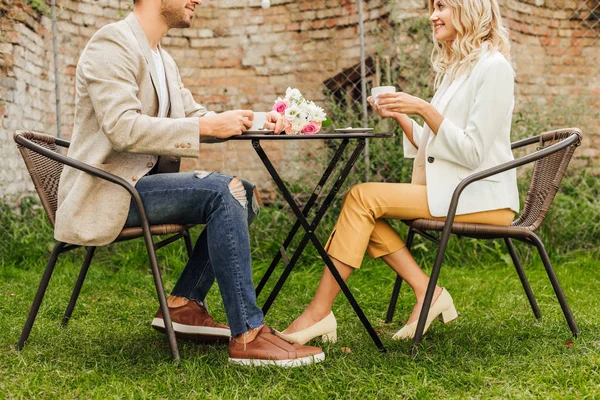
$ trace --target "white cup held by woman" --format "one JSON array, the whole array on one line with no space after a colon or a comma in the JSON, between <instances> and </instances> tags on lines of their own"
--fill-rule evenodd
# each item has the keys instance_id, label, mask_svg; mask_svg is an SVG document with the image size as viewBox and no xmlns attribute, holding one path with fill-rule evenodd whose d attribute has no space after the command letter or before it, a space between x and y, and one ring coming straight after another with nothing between
<instances>
[{"instance_id":1,"label":"white cup held by woman","mask_svg":"<svg viewBox=\"0 0 600 400\"><path fill-rule=\"evenodd\" d=\"M371 95L375 104L378 104L378 96L379 94L388 93L393 93L397 92L395 86L376 86L378 87L373 87L371 90Z\"/></svg>"}]
</instances>

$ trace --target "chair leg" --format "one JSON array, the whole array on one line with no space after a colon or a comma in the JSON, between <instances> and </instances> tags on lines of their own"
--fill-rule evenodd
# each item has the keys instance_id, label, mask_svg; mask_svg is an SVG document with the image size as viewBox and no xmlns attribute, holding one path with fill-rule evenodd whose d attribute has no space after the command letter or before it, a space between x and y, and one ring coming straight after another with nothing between
<instances>
[{"instance_id":1,"label":"chair leg","mask_svg":"<svg viewBox=\"0 0 600 400\"><path fill-rule=\"evenodd\" d=\"M63 319L61 324L62 328L67 326L70 318L75 307L76 302L78 298L84 281L86 276L93 257L95 253L96 247L88 247L86 253L85 258L74 288L68 305L64 314Z\"/></svg>"},{"instance_id":2,"label":"chair leg","mask_svg":"<svg viewBox=\"0 0 600 400\"><path fill-rule=\"evenodd\" d=\"M188 255L188 257L192 257L193 247L191 239L191 236L188 229L184 233L184 239Z\"/></svg>"},{"instance_id":3,"label":"chair leg","mask_svg":"<svg viewBox=\"0 0 600 400\"><path fill-rule=\"evenodd\" d=\"M190 258L191 258L193 251L193 246L191 238L191 234L190 234L188 229L184 233L184 239L189 259ZM206 298L203 301L203 307L208 314L209 311L208 306Z\"/></svg>"},{"instance_id":4,"label":"chair leg","mask_svg":"<svg viewBox=\"0 0 600 400\"><path fill-rule=\"evenodd\" d=\"M413 344L413 352L415 351L417 346L421 343L426 322L439 276L445 253L450 237L450 229L445 228L440 239L437 255L430 277L424 300L412 344Z\"/></svg>"},{"instance_id":5,"label":"chair leg","mask_svg":"<svg viewBox=\"0 0 600 400\"><path fill-rule=\"evenodd\" d=\"M536 318L539 319L541 318L541 312L537 303L530 285L526 276L523 268L521 264L514 245L510 238L505 238L504 240L506 245L508 249L512 260L516 269L525 292L533 312Z\"/></svg>"},{"instance_id":6,"label":"chair leg","mask_svg":"<svg viewBox=\"0 0 600 400\"><path fill-rule=\"evenodd\" d=\"M403 279L398 275L396 278L390 301L387 312L385 322L388 323L392 322L396 307ZM410 250L414 236L415 232L412 228L410 228L407 237L406 242L406 246L408 250Z\"/></svg>"},{"instance_id":7,"label":"chair leg","mask_svg":"<svg viewBox=\"0 0 600 400\"><path fill-rule=\"evenodd\" d=\"M557 277L551 263L548 255L542 242L537 235L532 233L530 238L538 250L546 271L561 307L562 311L571 331L576 338L579 334L579 330L577 326L572 313L562 290Z\"/></svg>"},{"instance_id":8,"label":"chair leg","mask_svg":"<svg viewBox=\"0 0 600 400\"><path fill-rule=\"evenodd\" d=\"M22 350L29 336L47 288L55 267L59 255L66 244L63 242L57 242L53 250L49 259L37 291L32 305L29 312L29 315L22 332L17 347L18 350Z\"/></svg>"},{"instance_id":9,"label":"chair leg","mask_svg":"<svg viewBox=\"0 0 600 400\"><path fill-rule=\"evenodd\" d=\"M161 311L162 313L169 344L172 358L177 361L180 359L175 333L173 327L169 309L167 303L165 292L160 271L157 260L156 253L149 230L148 228L144 235L145 242L151 267Z\"/></svg>"},{"instance_id":10,"label":"chair leg","mask_svg":"<svg viewBox=\"0 0 600 400\"><path fill-rule=\"evenodd\" d=\"M401 287L403 280L398 274L396 278L393 289L392 294L386 315L385 323L389 323L393 321L393 319Z\"/></svg>"}]
</instances>

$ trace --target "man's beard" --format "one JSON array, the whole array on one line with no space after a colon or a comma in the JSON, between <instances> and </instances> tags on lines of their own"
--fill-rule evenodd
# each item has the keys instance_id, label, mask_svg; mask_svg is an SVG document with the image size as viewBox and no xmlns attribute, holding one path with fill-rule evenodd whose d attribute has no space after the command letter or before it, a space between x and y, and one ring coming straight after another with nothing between
<instances>
[{"instance_id":1,"label":"man's beard","mask_svg":"<svg viewBox=\"0 0 600 400\"><path fill-rule=\"evenodd\" d=\"M165 4L164 0L161 3L161 14L166 23L169 28L187 28L191 27L192 23L192 19L186 19L187 8L182 10L180 9L176 9Z\"/></svg>"}]
</instances>

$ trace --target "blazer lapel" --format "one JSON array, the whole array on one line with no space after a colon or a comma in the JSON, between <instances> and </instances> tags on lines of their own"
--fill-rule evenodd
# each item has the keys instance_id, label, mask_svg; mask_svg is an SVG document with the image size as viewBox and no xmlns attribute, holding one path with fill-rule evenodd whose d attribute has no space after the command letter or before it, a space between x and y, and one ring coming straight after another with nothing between
<instances>
[{"instance_id":1,"label":"blazer lapel","mask_svg":"<svg viewBox=\"0 0 600 400\"><path fill-rule=\"evenodd\" d=\"M449 103L455 94L457 90L461 87L470 76L472 71L467 74L464 73L460 76L455 78L446 91L442 94L436 107L439 113L443 115ZM479 60L484 57L488 51L488 46L487 42L482 44L480 49ZM447 78L445 76L444 82Z\"/></svg>"},{"instance_id":2,"label":"blazer lapel","mask_svg":"<svg viewBox=\"0 0 600 400\"><path fill-rule=\"evenodd\" d=\"M152 54L152 51L150 47L146 36L136 16L132 13L130 13L125 20L128 24L132 30L136 38L148 65L148 67L154 88L159 104L158 110L160 108L160 98L158 90L159 84L158 75Z\"/></svg>"},{"instance_id":3,"label":"blazer lapel","mask_svg":"<svg viewBox=\"0 0 600 400\"><path fill-rule=\"evenodd\" d=\"M185 113L178 80L176 66L171 62L169 58L162 55L162 49L161 51L161 55L163 59L163 63L165 68L166 80L169 94L170 104L170 110L167 115L172 118L181 118L185 117Z\"/></svg>"},{"instance_id":4,"label":"blazer lapel","mask_svg":"<svg viewBox=\"0 0 600 400\"><path fill-rule=\"evenodd\" d=\"M443 93L438 102L435 108L436 108L439 113L443 115L449 103L458 89L463 85L467 78L469 74L462 74L461 76L454 79L450 84L447 90Z\"/></svg>"},{"instance_id":5,"label":"blazer lapel","mask_svg":"<svg viewBox=\"0 0 600 400\"><path fill-rule=\"evenodd\" d=\"M432 100L432 104L439 113L443 115L449 103L458 89L463 85L469 74L462 74L460 77L456 78L450 83L447 82L448 77L445 77L443 82L438 92L443 92L439 97ZM436 137L427 125L428 139L428 145ZM445 91L443 91L445 85L449 85Z\"/></svg>"}]
</instances>

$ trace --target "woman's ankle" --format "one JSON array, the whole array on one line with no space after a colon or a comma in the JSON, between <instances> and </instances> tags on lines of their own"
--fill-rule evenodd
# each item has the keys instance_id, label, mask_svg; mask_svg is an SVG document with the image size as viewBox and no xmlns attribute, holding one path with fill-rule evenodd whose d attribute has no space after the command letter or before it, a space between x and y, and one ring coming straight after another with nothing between
<instances>
[{"instance_id":1,"label":"woman's ankle","mask_svg":"<svg viewBox=\"0 0 600 400\"><path fill-rule=\"evenodd\" d=\"M314 322L318 322L327 316L331 311L331 307L325 307L319 304L313 304L311 303L303 313L302 316L310 319Z\"/></svg>"},{"instance_id":2,"label":"woman's ankle","mask_svg":"<svg viewBox=\"0 0 600 400\"><path fill-rule=\"evenodd\" d=\"M284 331L284 333L289 334L305 329L317 323L327 316L331 311L326 309L314 308L309 305L301 315L288 326Z\"/></svg>"},{"instance_id":3,"label":"woman's ankle","mask_svg":"<svg viewBox=\"0 0 600 400\"><path fill-rule=\"evenodd\" d=\"M415 291L416 303L419 304L423 304L425 297L426 293L426 289L417 294ZM436 286L434 292L433 298L432 299L432 303L436 302L435 301L439 296L442 292L443 288L437 285Z\"/></svg>"}]
</instances>

